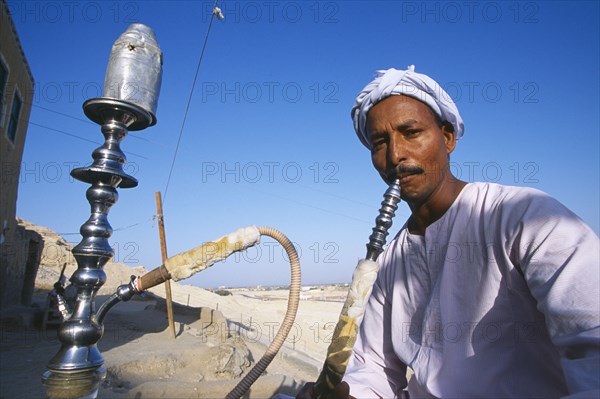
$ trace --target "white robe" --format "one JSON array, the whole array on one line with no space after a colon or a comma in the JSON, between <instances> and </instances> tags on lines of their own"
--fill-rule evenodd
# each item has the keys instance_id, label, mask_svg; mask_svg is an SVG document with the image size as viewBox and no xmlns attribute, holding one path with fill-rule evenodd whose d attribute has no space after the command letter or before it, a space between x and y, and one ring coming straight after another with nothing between
<instances>
[{"instance_id":1,"label":"white robe","mask_svg":"<svg viewBox=\"0 0 600 399\"><path fill-rule=\"evenodd\" d=\"M350 384L350 394L358 398L395 397L406 387L405 364L416 372L407 387L411 397L468 398L555 398L578 393L583 397L599 397L600 363L600 291L599 241L596 234L574 214L548 195L537 190L482 183L470 183L462 191L453 204L442 217L427 228L424 236L411 235L404 227L379 259L381 267L344 380Z\"/></svg>"}]
</instances>

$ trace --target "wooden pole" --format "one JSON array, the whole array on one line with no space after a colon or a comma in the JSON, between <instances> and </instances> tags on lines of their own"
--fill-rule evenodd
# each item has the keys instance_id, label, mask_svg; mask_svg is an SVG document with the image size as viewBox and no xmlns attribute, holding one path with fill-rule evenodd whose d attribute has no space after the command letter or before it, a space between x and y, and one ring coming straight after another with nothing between
<instances>
[{"instance_id":1,"label":"wooden pole","mask_svg":"<svg viewBox=\"0 0 600 399\"><path fill-rule=\"evenodd\" d=\"M156 192L155 195L158 220L158 225L161 248L162 260L163 265L168 257L166 242L164 226L164 219L163 214L161 194L160 192ZM166 294L166 304L169 327L171 332L172 338L176 338L173 314L171 289L170 280L166 280L164 284L165 284Z\"/></svg>"}]
</instances>

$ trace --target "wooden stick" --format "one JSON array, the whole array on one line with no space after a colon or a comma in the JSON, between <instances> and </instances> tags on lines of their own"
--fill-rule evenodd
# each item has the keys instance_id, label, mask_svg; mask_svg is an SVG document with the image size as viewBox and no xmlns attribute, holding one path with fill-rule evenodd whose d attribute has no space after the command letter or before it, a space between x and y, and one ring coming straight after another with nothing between
<instances>
[{"instance_id":1,"label":"wooden stick","mask_svg":"<svg viewBox=\"0 0 600 399\"><path fill-rule=\"evenodd\" d=\"M164 265L158 267L140 277L137 283L137 288L139 292L143 291L156 286L164 283L171 279L168 271Z\"/></svg>"},{"instance_id":2,"label":"wooden stick","mask_svg":"<svg viewBox=\"0 0 600 399\"><path fill-rule=\"evenodd\" d=\"M162 260L163 265L167 258L167 252L164 223L161 194L159 191L155 193L158 221L158 225L161 248ZM176 338L172 304L172 298L170 280L167 280L164 282L166 291L166 304L169 327L171 332L172 338Z\"/></svg>"}]
</instances>

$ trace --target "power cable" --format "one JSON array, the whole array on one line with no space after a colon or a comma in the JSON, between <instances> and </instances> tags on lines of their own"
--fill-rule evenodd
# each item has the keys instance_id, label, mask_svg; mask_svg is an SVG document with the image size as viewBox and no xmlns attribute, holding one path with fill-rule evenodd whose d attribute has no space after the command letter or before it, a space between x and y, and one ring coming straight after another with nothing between
<instances>
[{"instance_id":1,"label":"power cable","mask_svg":"<svg viewBox=\"0 0 600 399\"><path fill-rule=\"evenodd\" d=\"M79 121L96 126L98 126L94 122L64 113L54 110L35 104L31 103L32 107L35 107L43 110L49 112L56 114L75 120ZM156 144L160 144L143 137L141 137L131 132L128 132L128 136L130 136L136 139L148 142L149 143Z\"/></svg>"},{"instance_id":2,"label":"power cable","mask_svg":"<svg viewBox=\"0 0 600 399\"><path fill-rule=\"evenodd\" d=\"M112 232L122 231L130 229L146 223L154 221L157 215L153 215L153 217L133 224L122 227L112 229ZM79 232L69 232L67 233L56 233L61 236L81 235L81 233Z\"/></svg>"},{"instance_id":3,"label":"power cable","mask_svg":"<svg viewBox=\"0 0 600 399\"><path fill-rule=\"evenodd\" d=\"M101 143L96 142L96 141L85 138L65 131L53 128L33 122L29 121L29 124L35 126L49 130L58 133L71 137L84 141L92 143L97 145L101 145ZM127 151L123 151L125 154L139 157L147 160L150 159L142 155Z\"/></svg>"},{"instance_id":4,"label":"power cable","mask_svg":"<svg viewBox=\"0 0 600 399\"><path fill-rule=\"evenodd\" d=\"M199 71L201 65L208 39L211 28L215 15L219 15L219 19L223 18L221 13L220 15L220 10L217 14L218 7L217 6L218 0L216 0L213 9L213 11L205 37L201 52L193 81L189 95L183 119L181 126L175 151L173 157L168 177L163 196L162 200L163 204L166 202L166 199L170 181L174 167L175 162L180 144L183 132L189 109L191 102Z\"/></svg>"},{"instance_id":5,"label":"power cable","mask_svg":"<svg viewBox=\"0 0 600 399\"><path fill-rule=\"evenodd\" d=\"M89 124L96 125L94 122L70 115L54 110L35 104L31 103L32 107L34 107L53 113L76 120L84 122Z\"/></svg>"}]
</instances>

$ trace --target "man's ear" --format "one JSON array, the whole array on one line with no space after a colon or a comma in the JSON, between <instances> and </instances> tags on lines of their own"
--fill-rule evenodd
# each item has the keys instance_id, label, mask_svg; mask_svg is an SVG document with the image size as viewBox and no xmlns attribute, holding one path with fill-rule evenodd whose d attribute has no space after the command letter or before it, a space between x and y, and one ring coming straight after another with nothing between
<instances>
[{"instance_id":1,"label":"man's ear","mask_svg":"<svg viewBox=\"0 0 600 399\"><path fill-rule=\"evenodd\" d=\"M456 136L453 125L449 121L444 121L441 128L444 138L447 151L448 155L453 151L456 145Z\"/></svg>"}]
</instances>

